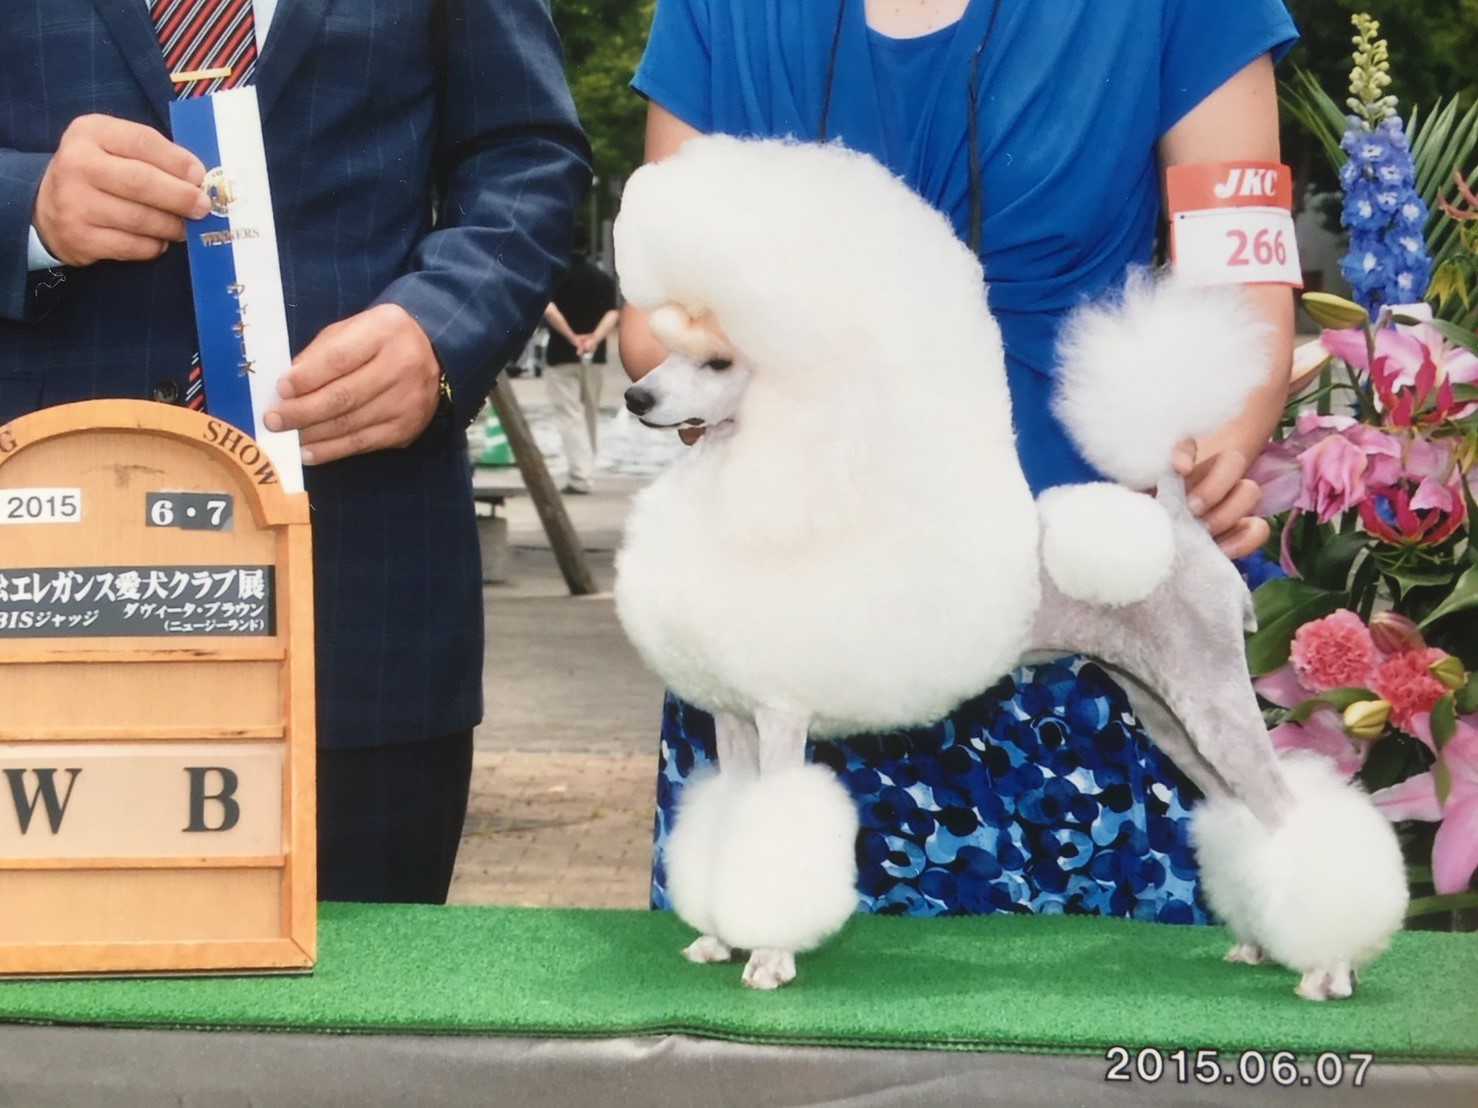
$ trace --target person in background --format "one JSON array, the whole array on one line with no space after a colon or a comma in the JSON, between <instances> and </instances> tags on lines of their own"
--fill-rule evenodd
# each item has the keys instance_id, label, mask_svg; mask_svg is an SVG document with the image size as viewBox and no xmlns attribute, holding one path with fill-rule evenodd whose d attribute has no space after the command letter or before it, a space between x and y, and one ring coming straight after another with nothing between
<instances>
[{"instance_id":1,"label":"person in background","mask_svg":"<svg viewBox=\"0 0 1478 1108\"><path fill-rule=\"evenodd\" d=\"M544 377L567 463L567 478L563 493L581 495L591 493L598 442L598 424L603 368L606 361L606 340L618 324L616 284L613 279L580 249L543 315L550 328Z\"/></svg>"},{"instance_id":2,"label":"person in background","mask_svg":"<svg viewBox=\"0 0 1478 1108\"><path fill-rule=\"evenodd\" d=\"M632 86L649 100L645 156L656 161L704 131L839 142L877 157L944 214L982 259L991 307L1002 329L1021 463L1034 490L1097 478L1049 410L1057 329L1082 300L1113 294L1131 268L1152 262L1164 166L1235 159L1279 161L1274 63L1297 37L1282 0L1157 0L1120 4L1018 0L825 0L807 5L756 5L737 0L658 0L652 33ZM859 895L864 910L895 913L1080 912L1179 922L1205 922L1186 828L1192 788L1146 736L1111 677L1087 659L1069 658L1018 670L929 728L813 744L809 757L833 766L860 806ZM1292 358L1293 303L1287 287L1251 288L1276 337L1265 380L1233 424L1179 451L1191 507L1230 556L1246 554L1267 539L1267 524L1253 516L1259 492L1243 475L1277 424ZM664 843L684 785L715 757L711 717L669 696L662 719L653 904L665 908ZM639 312L628 308L621 323L622 364L637 378L665 356Z\"/></svg>"},{"instance_id":3,"label":"person in background","mask_svg":"<svg viewBox=\"0 0 1478 1108\"><path fill-rule=\"evenodd\" d=\"M291 0L9 0L0 44L0 344L0 423L41 407L106 396L188 404L199 392L190 369L197 342L183 221L204 214L203 164L169 139L169 100L254 83L262 116L293 361L267 425L300 432L313 524L317 688L319 892L322 899L441 902L447 895L468 797L472 730L482 717L483 612L479 553L463 431L504 366L527 338L568 260L576 210L589 180L589 151L565 84L559 45L542 0L450 0L436 4L326 4Z\"/></svg>"}]
</instances>

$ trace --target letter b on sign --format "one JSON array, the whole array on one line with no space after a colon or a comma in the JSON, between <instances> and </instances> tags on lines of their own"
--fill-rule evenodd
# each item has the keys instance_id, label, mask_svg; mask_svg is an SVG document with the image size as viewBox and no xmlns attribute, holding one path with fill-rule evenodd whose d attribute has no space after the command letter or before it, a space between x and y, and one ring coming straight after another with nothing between
<instances>
[{"instance_id":1,"label":"letter b on sign","mask_svg":"<svg viewBox=\"0 0 1478 1108\"><path fill-rule=\"evenodd\" d=\"M190 817L185 832L216 832L227 831L236 826L240 818L240 806L234 798L239 782L237 774L226 767L186 767L185 771L189 777ZM219 822L213 825L208 823L206 805L209 800L219 805L219 810L210 813L219 817ZM208 792L207 787L215 787L215 792Z\"/></svg>"}]
</instances>

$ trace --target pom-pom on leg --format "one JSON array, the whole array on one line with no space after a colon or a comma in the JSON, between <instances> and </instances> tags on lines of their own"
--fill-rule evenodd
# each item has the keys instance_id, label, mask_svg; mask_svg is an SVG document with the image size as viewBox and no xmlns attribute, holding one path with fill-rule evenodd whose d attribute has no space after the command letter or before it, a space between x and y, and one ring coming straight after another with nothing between
<instances>
[{"instance_id":1,"label":"pom-pom on leg","mask_svg":"<svg viewBox=\"0 0 1478 1108\"><path fill-rule=\"evenodd\" d=\"M678 806L666 847L667 891L674 910L680 918L704 935L688 949L699 953L708 949L703 940L719 941L712 936L713 926L710 908L715 861L720 849L720 835L743 779L739 773L718 773L693 778L685 788ZM702 958L706 961L728 959Z\"/></svg>"},{"instance_id":2,"label":"pom-pom on leg","mask_svg":"<svg viewBox=\"0 0 1478 1108\"><path fill-rule=\"evenodd\" d=\"M1403 862L1393 829L1358 786L1344 782L1326 761L1310 755L1292 755L1280 762L1293 801L1276 827L1265 826L1240 802L1223 796L1206 801L1194 812L1191 833L1202 868L1203 888L1209 905L1239 940L1228 959L1249 962L1256 951L1304 975L1296 991L1307 999L1336 999L1352 995L1356 969L1377 956L1401 925L1408 899Z\"/></svg>"},{"instance_id":3,"label":"pom-pom on leg","mask_svg":"<svg viewBox=\"0 0 1478 1108\"><path fill-rule=\"evenodd\" d=\"M801 765L760 776L720 773L687 786L669 841L667 865L669 895L679 916L704 934L683 953L694 961L723 961L734 948L754 952L744 972L744 983L757 988L777 988L795 977L794 954L814 948L842 927L856 907L855 840L859 821L853 800L828 767Z\"/></svg>"}]
</instances>

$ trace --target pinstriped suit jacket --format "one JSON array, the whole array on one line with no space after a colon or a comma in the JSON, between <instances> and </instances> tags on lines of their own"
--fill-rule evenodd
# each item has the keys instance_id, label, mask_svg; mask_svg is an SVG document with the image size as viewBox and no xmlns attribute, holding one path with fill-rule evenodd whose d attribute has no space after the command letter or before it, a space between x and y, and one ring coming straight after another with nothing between
<instances>
[{"instance_id":1,"label":"pinstriped suit jacket","mask_svg":"<svg viewBox=\"0 0 1478 1108\"><path fill-rule=\"evenodd\" d=\"M437 419L416 444L308 469L306 482L313 507L320 744L333 747L376 745L434 737L471 727L481 718L482 611L478 549L461 431L485 396L497 370L523 345L569 257L577 204L588 181L588 151L565 86L559 48L542 0L280 0L257 72L292 348L300 351L324 326L386 299L403 305L425 328L454 390L455 419ZM48 158L71 119L89 112L108 113L168 131L169 80L142 0L5 0L0 6L0 424L34 408L96 397L158 398L179 395L196 342L185 249L174 245L155 263L97 263L42 275L26 274L26 244L34 198Z\"/></svg>"}]
</instances>

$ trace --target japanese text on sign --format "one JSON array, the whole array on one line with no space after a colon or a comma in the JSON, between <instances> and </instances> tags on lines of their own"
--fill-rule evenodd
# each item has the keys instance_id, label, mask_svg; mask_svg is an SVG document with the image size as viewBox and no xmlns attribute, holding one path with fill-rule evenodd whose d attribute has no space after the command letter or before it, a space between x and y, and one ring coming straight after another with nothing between
<instances>
[{"instance_id":1,"label":"japanese text on sign","mask_svg":"<svg viewBox=\"0 0 1478 1108\"><path fill-rule=\"evenodd\" d=\"M0 571L0 637L237 635L272 636L275 632L274 566L156 566L54 567Z\"/></svg>"}]
</instances>

